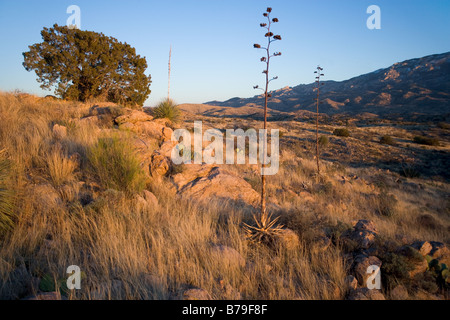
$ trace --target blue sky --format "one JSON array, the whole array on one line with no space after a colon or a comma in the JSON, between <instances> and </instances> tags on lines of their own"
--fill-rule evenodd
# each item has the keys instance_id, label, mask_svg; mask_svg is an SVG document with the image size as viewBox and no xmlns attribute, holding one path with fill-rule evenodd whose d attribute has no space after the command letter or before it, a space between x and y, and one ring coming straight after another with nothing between
<instances>
[{"instance_id":1,"label":"blue sky","mask_svg":"<svg viewBox=\"0 0 450 320\"><path fill-rule=\"evenodd\" d=\"M22 65L22 52L29 50L27 46L41 41L40 32L44 26L51 27L55 22L64 26L69 15L66 11L68 6L74 4L81 8L81 29L102 32L136 48L138 54L146 57L149 67L146 73L152 75L152 93L145 105L154 105L167 95L168 52L172 44L171 96L177 103L201 103L212 100L224 100L234 97L249 97L259 93L253 90L254 85L263 83L263 65L259 60L263 52L253 49L253 43L263 43L265 38L259 23L264 22L262 15L268 5L273 8L273 17L278 17L280 22L274 26L274 33L282 35L283 41L274 43L274 49L283 53L281 57L276 57L271 65L271 76L279 75L279 80L272 82L271 89L314 82L314 68L319 64L325 69L325 80L343 80L381 68L403 60L450 51L450 0L417 1L389 0L323 0L297 1L275 0L270 1L252 0L229 1L217 0L181 0L163 1L137 0L119 1L115 0L63 1L0 0L0 89L5 91L17 89L41 95L52 93L40 89L34 72L26 72ZM373 3L381 8L381 30L370 30L366 27L367 9Z\"/></svg>"}]
</instances>

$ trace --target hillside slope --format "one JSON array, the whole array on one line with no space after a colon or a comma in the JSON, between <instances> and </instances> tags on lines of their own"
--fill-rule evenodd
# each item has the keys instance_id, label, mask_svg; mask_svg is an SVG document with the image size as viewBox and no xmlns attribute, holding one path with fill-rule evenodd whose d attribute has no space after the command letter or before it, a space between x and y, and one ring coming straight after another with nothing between
<instances>
[{"instance_id":1,"label":"hillside slope","mask_svg":"<svg viewBox=\"0 0 450 320\"><path fill-rule=\"evenodd\" d=\"M447 52L397 63L388 68L379 70L343 81L324 81L321 98L322 102L321 111L328 114L346 113L350 114L371 113L379 115L399 113L403 115L407 114L444 115L450 113L450 52ZM299 110L314 111L315 107L314 101L315 95L313 91L315 84L311 83L290 87L286 87L272 92L272 97L269 103L269 108L286 112L294 112ZM216 101L206 102L210 105L234 107L251 106L262 106L264 101L263 96L259 95L251 98L235 98L222 102Z\"/></svg>"}]
</instances>

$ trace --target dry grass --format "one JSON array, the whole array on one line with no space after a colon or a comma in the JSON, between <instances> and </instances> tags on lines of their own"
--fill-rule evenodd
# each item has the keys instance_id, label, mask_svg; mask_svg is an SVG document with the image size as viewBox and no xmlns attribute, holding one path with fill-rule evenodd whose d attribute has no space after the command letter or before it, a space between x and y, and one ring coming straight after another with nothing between
<instances>
[{"instance_id":1,"label":"dry grass","mask_svg":"<svg viewBox=\"0 0 450 320\"><path fill-rule=\"evenodd\" d=\"M346 295L344 282L349 268L338 245L332 245L322 252L315 246L317 236L341 223L348 225L359 219L369 219L374 221L383 237L395 240L399 234L415 239L448 242L448 183L414 178L414 184L422 184L426 187L419 198L410 190L397 184L398 175L379 171L374 168L346 168L323 160L323 177L316 184L314 159L291 148L282 148L282 163L279 174L268 179L270 211L280 218L280 222L300 235L300 242L293 251L280 244L271 248L247 242L243 225L251 221L251 213L230 203L218 203L211 200L208 206L173 197L170 180L150 181L146 188L153 192L159 200L159 208L142 207L138 202L139 189L113 190L89 170L89 153L111 130L101 130L89 124L70 123L88 113L90 105L41 100L34 97L2 93L0 97L0 149L5 149L7 158L13 163L9 187L15 194L15 227L0 237L0 298L23 298L23 282L36 283L33 278L43 279L46 275L57 282L66 277L66 267L77 264L84 273L81 290L69 293L71 299L178 299L186 288L199 287L208 290L214 299L235 299L240 297L246 299L343 299ZM376 213L381 192L392 194L397 198L394 215L388 217ZM225 245L235 249L246 261L245 266L214 254L215 245ZM53 138L51 128L54 123L65 123L70 129L66 138L57 141ZM255 178L255 169L248 166L235 166L228 169L250 180ZM360 177L354 181L347 177L353 174ZM230 123L215 123L225 127ZM349 179L343 182L342 175Z\"/></svg>"},{"instance_id":2,"label":"dry grass","mask_svg":"<svg viewBox=\"0 0 450 320\"><path fill-rule=\"evenodd\" d=\"M62 151L60 145L54 145L47 155L45 159L48 169L51 180L55 187L57 187L69 182L73 181L75 178L74 172L77 167L77 163L68 157L67 154Z\"/></svg>"}]
</instances>

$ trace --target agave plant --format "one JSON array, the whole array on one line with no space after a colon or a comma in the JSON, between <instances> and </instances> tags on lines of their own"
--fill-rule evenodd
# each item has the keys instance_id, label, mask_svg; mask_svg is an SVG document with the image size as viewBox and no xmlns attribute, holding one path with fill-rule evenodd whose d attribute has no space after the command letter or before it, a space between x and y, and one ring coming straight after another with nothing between
<instances>
[{"instance_id":1,"label":"agave plant","mask_svg":"<svg viewBox=\"0 0 450 320\"><path fill-rule=\"evenodd\" d=\"M280 217L273 218L271 214L265 214L257 218L254 214L253 216L255 223L256 221L256 226L252 226L244 223L244 229L246 233L247 239L255 243L272 244L276 238L283 230L284 226L277 223Z\"/></svg>"}]
</instances>

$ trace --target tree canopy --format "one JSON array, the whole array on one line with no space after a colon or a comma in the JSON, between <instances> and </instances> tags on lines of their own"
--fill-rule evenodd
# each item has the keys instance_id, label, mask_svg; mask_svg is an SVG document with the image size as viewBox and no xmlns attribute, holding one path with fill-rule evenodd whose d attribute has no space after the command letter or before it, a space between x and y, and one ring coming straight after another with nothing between
<instances>
[{"instance_id":1,"label":"tree canopy","mask_svg":"<svg viewBox=\"0 0 450 320\"><path fill-rule=\"evenodd\" d=\"M55 85L55 94L64 99L69 100L86 101L94 98L126 105L137 105L142 106L150 93L151 77L144 74L147 67L146 59L136 54L136 50L128 44L119 42L116 38L106 36L102 33L69 28L55 24L52 28L44 28L41 32L43 42L29 46L30 51L24 53L24 66L27 71L35 71L42 88L49 90Z\"/></svg>"}]
</instances>

